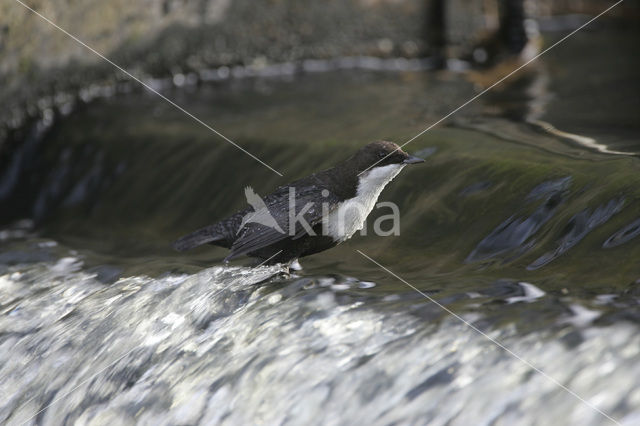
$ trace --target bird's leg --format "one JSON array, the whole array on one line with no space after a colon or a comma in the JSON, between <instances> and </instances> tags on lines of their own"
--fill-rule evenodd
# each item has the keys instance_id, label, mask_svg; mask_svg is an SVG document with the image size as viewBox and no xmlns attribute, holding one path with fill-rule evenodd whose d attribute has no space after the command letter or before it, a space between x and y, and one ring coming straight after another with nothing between
<instances>
[{"instance_id":1,"label":"bird's leg","mask_svg":"<svg viewBox=\"0 0 640 426\"><path fill-rule=\"evenodd\" d=\"M295 271L300 271L303 269L301 265L298 260L299 259L293 259L289 264L289 269Z\"/></svg>"}]
</instances>

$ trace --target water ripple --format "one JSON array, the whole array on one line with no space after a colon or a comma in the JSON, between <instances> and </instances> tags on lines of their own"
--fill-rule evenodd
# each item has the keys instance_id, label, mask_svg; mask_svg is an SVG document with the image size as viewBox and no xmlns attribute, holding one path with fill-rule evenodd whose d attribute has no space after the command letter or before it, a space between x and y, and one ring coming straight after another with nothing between
<instances>
[{"instance_id":1,"label":"water ripple","mask_svg":"<svg viewBox=\"0 0 640 426\"><path fill-rule=\"evenodd\" d=\"M563 234L559 239L555 250L546 253L537 259L526 268L529 270L534 270L543 267L566 252L573 247L595 228L601 225L607 221L615 214L621 210L624 204L624 198L611 199L608 203L598 206L592 213L590 209L585 209L571 218L564 229Z\"/></svg>"},{"instance_id":2,"label":"water ripple","mask_svg":"<svg viewBox=\"0 0 640 426\"><path fill-rule=\"evenodd\" d=\"M623 244L640 235L640 217L634 221L621 229L615 233L610 237L603 243L603 248L612 248Z\"/></svg>"}]
</instances>

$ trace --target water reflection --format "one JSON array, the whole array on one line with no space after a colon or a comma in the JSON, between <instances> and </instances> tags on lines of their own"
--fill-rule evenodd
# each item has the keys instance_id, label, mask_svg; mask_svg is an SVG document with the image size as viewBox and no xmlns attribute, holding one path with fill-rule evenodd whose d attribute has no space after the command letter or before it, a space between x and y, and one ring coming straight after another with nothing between
<instances>
[{"instance_id":1,"label":"water reflection","mask_svg":"<svg viewBox=\"0 0 640 426\"><path fill-rule=\"evenodd\" d=\"M474 262L499 257L506 259L510 261L520 256L533 247L534 243L531 239L540 229L547 222L552 218L566 197L564 193L571 180L569 176L558 180L545 182L535 187L527 196L527 200L545 199L543 203L528 217L510 217L484 238L467 258L465 262Z\"/></svg>"},{"instance_id":2,"label":"water reflection","mask_svg":"<svg viewBox=\"0 0 640 426\"><path fill-rule=\"evenodd\" d=\"M572 217L563 230L562 236L558 240L558 247L554 250L543 255L526 268L530 270L537 269L547 264L566 252L580 241L590 232L595 228L608 221L612 216L620 211L624 204L624 198L611 200L606 204L598 206L592 213L589 208L584 210Z\"/></svg>"},{"instance_id":3,"label":"water reflection","mask_svg":"<svg viewBox=\"0 0 640 426\"><path fill-rule=\"evenodd\" d=\"M640 235L640 218L627 225L615 233L604 242L603 245L604 248L612 248L618 246L627 242Z\"/></svg>"}]
</instances>

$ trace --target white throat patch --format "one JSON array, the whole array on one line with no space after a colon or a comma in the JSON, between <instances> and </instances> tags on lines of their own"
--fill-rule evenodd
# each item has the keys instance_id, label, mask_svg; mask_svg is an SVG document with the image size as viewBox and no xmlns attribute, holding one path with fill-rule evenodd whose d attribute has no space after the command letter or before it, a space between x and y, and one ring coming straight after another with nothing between
<instances>
[{"instance_id":1,"label":"white throat patch","mask_svg":"<svg viewBox=\"0 0 640 426\"><path fill-rule=\"evenodd\" d=\"M358 188L356 196L343 202L324 219L323 230L327 235L332 237L334 241L342 242L350 238L356 231L361 230L367 217L374 207L379 196L384 188L405 166L405 164L393 164L380 167L375 167L359 176Z\"/></svg>"}]
</instances>

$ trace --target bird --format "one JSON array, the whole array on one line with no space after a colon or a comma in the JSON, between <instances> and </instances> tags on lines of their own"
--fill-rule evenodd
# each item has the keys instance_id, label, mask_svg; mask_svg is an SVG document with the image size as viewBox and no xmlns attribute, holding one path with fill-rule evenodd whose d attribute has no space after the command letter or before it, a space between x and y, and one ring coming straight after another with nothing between
<instances>
[{"instance_id":1,"label":"bird","mask_svg":"<svg viewBox=\"0 0 640 426\"><path fill-rule=\"evenodd\" d=\"M286 264L293 268L299 264L297 259L327 250L349 239L354 233L363 228L366 218L374 207L380 194L387 184L398 175L405 166L424 162L424 159L406 153L396 143L388 141L375 141L365 145L352 155L333 167L313 174L277 188L263 199L249 187L245 188L245 195L250 206L221 221L201 228L174 241L171 247L181 252L206 244L224 247L230 250L224 262L243 256L256 258L266 265Z\"/></svg>"}]
</instances>

